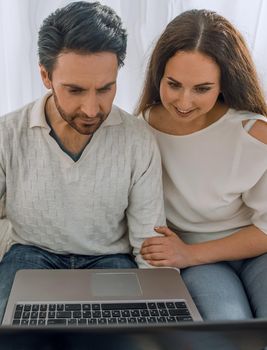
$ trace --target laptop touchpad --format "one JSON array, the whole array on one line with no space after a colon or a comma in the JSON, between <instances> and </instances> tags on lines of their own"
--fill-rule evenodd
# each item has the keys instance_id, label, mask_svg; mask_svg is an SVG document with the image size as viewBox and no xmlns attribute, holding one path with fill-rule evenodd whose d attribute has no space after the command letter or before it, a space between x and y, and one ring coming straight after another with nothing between
<instances>
[{"instance_id":1,"label":"laptop touchpad","mask_svg":"<svg viewBox=\"0 0 267 350\"><path fill-rule=\"evenodd\" d=\"M91 287L93 296L108 297L128 297L141 296L142 292L138 277L135 273L102 273L94 273L91 277Z\"/></svg>"}]
</instances>

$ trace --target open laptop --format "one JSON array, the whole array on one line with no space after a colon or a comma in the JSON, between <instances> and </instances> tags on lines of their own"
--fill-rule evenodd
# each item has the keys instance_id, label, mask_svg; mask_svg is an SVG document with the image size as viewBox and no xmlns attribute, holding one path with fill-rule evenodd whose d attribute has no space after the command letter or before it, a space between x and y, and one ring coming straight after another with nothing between
<instances>
[{"instance_id":1,"label":"open laptop","mask_svg":"<svg viewBox=\"0 0 267 350\"><path fill-rule=\"evenodd\" d=\"M246 321L210 322L183 322L175 326L165 325L161 326L127 327L122 328L114 327L107 328L106 326L94 328L82 327L15 327L11 326L5 327L0 327L0 346L1 350L77 350L186 350L263 350L267 343L267 320L250 320Z\"/></svg>"},{"instance_id":2,"label":"open laptop","mask_svg":"<svg viewBox=\"0 0 267 350\"><path fill-rule=\"evenodd\" d=\"M16 274L8 301L2 323L3 325L26 326L89 326L94 327L99 325L120 327L171 324L189 321L200 321L201 317L178 271L173 268L152 268L150 269L102 269L80 270L20 270Z\"/></svg>"}]
</instances>

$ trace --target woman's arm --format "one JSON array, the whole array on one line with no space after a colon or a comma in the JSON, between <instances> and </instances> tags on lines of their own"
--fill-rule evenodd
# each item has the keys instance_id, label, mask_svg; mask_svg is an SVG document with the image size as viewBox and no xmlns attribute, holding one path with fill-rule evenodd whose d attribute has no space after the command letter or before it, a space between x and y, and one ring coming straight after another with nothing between
<instances>
[{"instance_id":1,"label":"woman's arm","mask_svg":"<svg viewBox=\"0 0 267 350\"><path fill-rule=\"evenodd\" d=\"M171 266L181 268L197 265L219 262L219 261L238 260L257 256L267 252L267 235L255 226L251 225L244 228L224 238L214 240L195 244L186 244L173 232L168 227L159 227L154 230L157 232L163 234L163 237L155 237L147 239L142 246L141 253L144 259L150 264L154 266Z\"/></svg>"}]
</instances>

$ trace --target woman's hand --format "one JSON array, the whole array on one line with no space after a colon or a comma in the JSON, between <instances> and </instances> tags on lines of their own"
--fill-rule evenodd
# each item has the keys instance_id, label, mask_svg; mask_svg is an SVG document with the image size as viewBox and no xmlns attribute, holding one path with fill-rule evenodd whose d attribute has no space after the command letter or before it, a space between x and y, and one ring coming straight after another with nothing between
<instances>
[{"instance_id":1,"label":"woman's hand","mask_svg":"<svg viewBox=\"0 0 267 350\"><path fill-rule=\"evenodd\" d=\"M158 227L154 230L164 236L162 237L154 237L146 239L142 245L141 250L142 257L150 264L157 267L164 266L183 268L193 265L192 246L185 243L172 231L166 227Z\"/></svg>"}]
</instances>

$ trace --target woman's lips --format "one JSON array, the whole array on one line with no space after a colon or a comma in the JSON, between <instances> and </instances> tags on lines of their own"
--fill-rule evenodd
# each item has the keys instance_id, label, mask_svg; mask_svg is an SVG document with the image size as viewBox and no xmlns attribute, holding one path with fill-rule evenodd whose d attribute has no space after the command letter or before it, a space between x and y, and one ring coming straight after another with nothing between
<instances>
[{"instance_id":1,"label":"woman's lips","mask_svg":"<svg viewBox=\"0 0 267 350\"><path fill-rule=\"evenodd\" d=\"M175 107L176 112L179 116L186 117L190 115L195 109L187 110L188 111L177 109L179 108Z\"/></svg>"}]
</instances>

